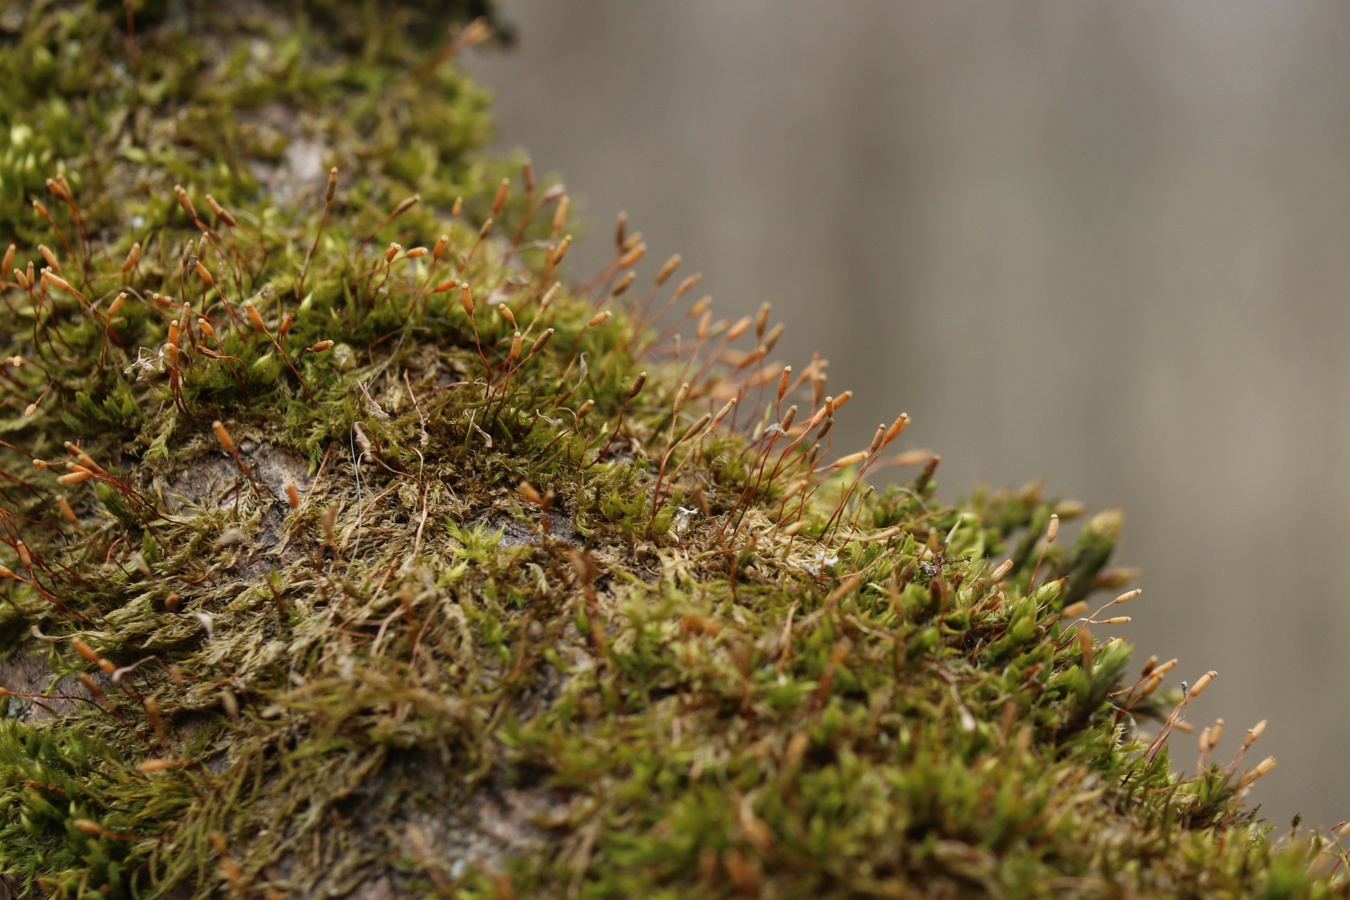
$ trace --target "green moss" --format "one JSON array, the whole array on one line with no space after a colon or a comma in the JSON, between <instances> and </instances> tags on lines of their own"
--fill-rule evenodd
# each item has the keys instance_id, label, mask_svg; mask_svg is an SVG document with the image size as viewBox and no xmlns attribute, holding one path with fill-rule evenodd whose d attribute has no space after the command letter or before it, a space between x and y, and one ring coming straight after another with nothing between
<instances>
[{"instance_id":1,"label":"green moss","mask_svg":"<svg viewBox=\"0 0 1350 900\"><path fill-rule=\"evenodd\" d=\"M663 321L642 313L691 288L665 267L637 303L626 295L641 239L620 233L611 264L584 290L559 279L567 222L561 192L480 151L489 127L484 97L441 51L462 8L431 20L407 7L308 2L296 10L138 7L133 42L120 3L0 8L0 115L12 138L0 161L0 212L19 274L4 274L4 566L0 635L8 717L0 722L0 872L21 890L77 897L343 894L354 890L466 896L869 896L1078 893L1319 896L1345 890L1333 844L1315 836L1275 841L1242 805L1242 759L1184 777L1138 727L1169 731L1180 695L1128 670L1128 647L1088 636L1084 598L1129 580L1107 566L1121 524L1116 512L1089 519L1067 549L1046 531L1082 512L1039 491L976 492L955 509L934 500L931 463L910 483L871 491L864 479L894 433L857 458L827 451L834 410L817 364L781 383L766 320L731 324L681 304ZM680 315L694 321L682 344L660 337Z\"/></svg>"}]
</instances>

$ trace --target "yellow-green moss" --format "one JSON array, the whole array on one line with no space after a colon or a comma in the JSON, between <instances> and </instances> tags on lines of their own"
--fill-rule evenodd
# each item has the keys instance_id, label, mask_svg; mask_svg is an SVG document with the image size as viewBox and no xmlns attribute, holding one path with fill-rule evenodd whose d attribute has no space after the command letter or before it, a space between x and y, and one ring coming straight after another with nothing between
<instances>
[{"instance_id":1,"label":"yellow-green moss","mask_svg":"<svg viewBox=\"0 0 1350 900\"><path fill-rule=\"evenodd\" d=\"M309 2L290 9L241 3L137 5L133 40L120 2L0 6L0 125L11 137L0 157L0 222L16 248L4 278L3 528L0 669L10 716L0 723L0 871L14 888L52 896L877 896L944 895L1321 896L1346 890L1328 842L1314 835L1277 841L1241 807L1242 761L1181 777L1135 727L1167 728L1180 692L1126 674L1126 645L1087 637L1082 600L1126 579L1106 566L1121 522L1114 512L1086 520L1074 542L1044 537L1079 510L1027 490L974 494L956 509L934 501L931 465L906 485L869 490L859 476L878 463L903 419L850 465L829 442L834 410L820 364L781 378L767 321L715 322L669 264L629 291L628 273L647 266L639 236L619 231L611 264L585 289L559 279L569 226L560 190L534 184L527 166L480 155L488 126L483 96L454 66L453 51L480 33L461 8Z\"/></svg>"}]
</instances>

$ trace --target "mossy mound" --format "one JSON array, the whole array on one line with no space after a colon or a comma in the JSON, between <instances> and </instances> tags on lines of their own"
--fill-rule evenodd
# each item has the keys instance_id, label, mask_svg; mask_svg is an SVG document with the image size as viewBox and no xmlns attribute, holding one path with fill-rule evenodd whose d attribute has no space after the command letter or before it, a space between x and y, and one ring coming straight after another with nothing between
<instances>
[{"instance_id":1,"label":"mossy mound","mask_svg":"<svg viewBox=\"0 0 1350 900\"><path fill-rule=\"evenodd\" d=\"M559 278L569 243L566 192L536 184L527 163L483 157L485 98L454 66L455 52L489 32L472 8L329 4L89 4L0 7L0 95L9 148L0 153L0 222L13 245L4 265L3 603L0 607L0 872L11 890L41 896L567 896L1326 895L1346 890L1335 844L1316 835L1272 841L1239 799L1270 763L1243 770L1246 747L1186 778L1172 772L1165 743L1185 702L1154 660L1126 678L1127 647L1088 633L1115 624L1091 592L1121 589L1128 575L1106 567L1120 523L1114 512L1086 520L1074 542L1054 541L1058 522L1080 512L1028 490L975 494L957 508L933 500L934 457L906 484L873 490L863 476L890 461L903 415L856 453L831 448L831 428L849 393L829 397L821 360L794 372L774 362L768 316L717 322L673 257L634 288L646 247L620 223L611 264L582 288Z\"/></svg>"}]
</instances>

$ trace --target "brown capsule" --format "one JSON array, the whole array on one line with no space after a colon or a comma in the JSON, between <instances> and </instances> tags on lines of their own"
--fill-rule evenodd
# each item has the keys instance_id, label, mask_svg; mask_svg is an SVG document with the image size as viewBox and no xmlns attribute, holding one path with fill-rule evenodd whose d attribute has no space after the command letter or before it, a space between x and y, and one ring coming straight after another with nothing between
<instances>
[{"instance_id":1,"label":"brown capsule","mask_svg":"<svg viewBox=\"0 0 1350 900\"><path fill-rule=\"evenodd\" d=\"M215 434L223 448L228 452L233 452L236 447L231 435L224 424L219 419L213 422L212 428Z\"/></svg>"},{"instance_id":2,"label":"brown capsule","mask_svg":"<svg viewBox=\"0 0 1350 900\"><path fill-rule=\"evenodd\" d=\"M767 301L762 303L757 313L755 321L757 340L762 341L771 306Z\"/></svg>"},{"instance_id":3,"label":"brown capsule","mask_svg":"<svg viewBox=\"0 0 1350 900\"><path fill-rule=\"evenodd\" d=\"M460 294L461 304L467 316L472 318L474 314L474 302L472 296L470 285L466 282L460 285Z\"/></svg>"},{"instance_id":4,"label":"brown capsule","mask_svg":"<svg viewBox=\"0 0 1350 900\"><path fill-rule=\"evenodd\" d=\"M162 737L164 733L164 727L160 708L156 700L150 697L143 698L143 707L147 716L156 732Z\"/></svg>"},{"instance_id":5,"label":"brown capsule","mask_svg":"<svg viewBox=\"0 0 1350 900\"><path fill-rule=\"evenodd\" d=\"M533 171L531 159L525 159L521 165L521 175L523 185L527 193L533 193L535 186L534 172Z\"/></svg>"},{"instance_id":6,"label":"brown capsule","mask_svg":"<svg viewBox=\"0 0 1350 900\"><path fill-rule=\"evenodd\" d=\"M688 382L683 382L678 390L673 403L672 418L678 417L678 416L690 390L690 386Z\"/></svg>"},{"instance_id":7,"label":"brown capsule","mask_svg":"<svg viewBox=\"0 0 1350 900\"><path fill-rule=\"evenodd\" d=\"M677 441L672 446L680 444L690 439L695 435L703 430L704 426L708 424L712 417L711 413L704 413L698 420L689 426Z\"/></svg>"},{"instance_id":8,"label":"brown capsule","mask_svg":"<svg viewBox=\"0 0 1350 900\"><path fill-rule=\"evenodd\" d=\"M553 218L551 225L553 236L561 231L566 222L569 204L569 199L565 193L559 199Z\"/></svg>"},{"instance_id":9,"label":"brown capsule","mask_svg":"<svg viewBox=\"0 0 1350 900\"><path fill-rule=\"evenodd\" d=\"M858 451L839 458L830 465L830 468L837 469L854 465L861 462L867 458L869 454L868 451Z\"/></svg>"},{"instance_id":10,"label":"brown capsule","mask_svg":"<svg viewBox=\"0 0 1350 900\"><path fill-rule=\"evenodd\" d=\"M121 272L125 273L136 267L139 261L141 254L141 247L138 241L131 246L121 267Z\"/></svg>"},{"instance_id":11,"label":"brown capsule","mask_svg":"<svg viewBox=\"0 0 1350 900\"><path fill-rule=\"evenodd\" d=\"M882 443L883 448L893 441L907 426L909 422L909 416L902 412L887 430Z\"/></svg>"},{"instance_id":12,"label":"brown capsule","mask_svg":"<svg viewBox=\"0 0 1350 900\"><path fill-rule=\"evenodd\" d=\"M100 658L98 654L85 642L80 637L75 637L71 639L71 646L87 661L93 663L99 662Z\"/></svg>"},{"instance_id":13,"label":"brown capsule","mask_svg":"<svg viewBox=\"0 0 1350 900\"><path fill-rule=\"evenodd\" d=\"M647 248L645 243L639 243L631 249L627 251L619 260L619 268L622 269L628 268L634 265L642 258Z\"/></svg>"},{"instance_id":14,"label":"brown capsule","mask_svg":"<svg viewBox=\"0 0 1350 900\"><path fill-rule=\"evenodd\" d=\"M1244 790L1257 780L1262 777L1270 771L1276 766L1276 760L1273 756L1269 756L1264 759L1255 767L1251 770L1247 772L1238 780L1237 790Z\"/></svg>"},{"instance_id":15,"label":"brown capsule","mask_svg":"<svg viewBox=\"0 0 1350 900\"><path fill-rule=\"evenodd\" d=\"M200 331L209 337L214 337L215 335L214 327L204 318L199 317L197 321L197 325Z\"/></svg>"},{"instance_id":16,"label":"brown capsule","mask_svg":"<svg viewBox=\"0 0 1350 900\"><path fill-rule=\"evenodd\" d=\"M289 331L294 321L294 315L291 311L284 314L278 329L278 333L279 337L284 337Z\"/></svg>"},{"instance_id":17,"label":"brown capsule","mask_svg":"<svg viewBox=\"0 0 1350 900\"><path fill-rule=\"evenodd\" d=\"M420 194L415 194L399 203L389 217L391 219L395 218L408 210L413 206L420 202Z\"/></svg>"},{"instance_id":18,"label":"brown capsule","mask_svg":"<svg viewBox=\"0 0 1350 900\"><path fill-rule=\"evenodd\" d=\"M1011 571L1015 561L1009 558L998 565L991 574L991 580L995 583L1001 582Z\"/></svg>"},{"instance_id":19,"label":"brown capsule","mask_svg":"<svg viewBox=\"0 0 1350 900\"><path fill-rule=\"evenodd\" d=\"M535 342L527 359L532 357L546 347L548 343L551 339L555 331L552 327L545 330Z\"/></svg>"},{"instance_id":20,"label":"brown capsule","mask_svg":"<svg viewBox=\"0 0 1350 900\"><path fill-rule=\"evenodd\" d=\"M57 499L58 506L64 518L72 525L78 526L78 520L71 506L66 497L58 494Z\"/></svg>"},{"instance_id":21,"label":"brown capsule","mask_svg":"<svg viewBox=\"0 0 1350 900\"><path fill-rule=\"evenodd\" d=\"M245 310L251 323L257 330L266 331L266 327L261 315L254 305L250 302L245 302Z\"/></svg>"},{"instance_id":22,"label":"brown capsule","mask_svg":"<svg viewBox=\"0 0 1350 900\"><path fill-rule=\"evenodd\" d=\"M441 234L438 238L433 248L432 254L434 260L439 260L445 251L449 243L449 236L445 234Z\"/></svg>"},{"instance_id":23,"label":"brown capsule","mask_svg":"<svg viewBox=\"0 0 1350 900\"><path fill-rule=\"evenodd\" d=\"M338 179L338 170L335 166L330 169L325 192L325 204L331 203L335 195Z\"/></svg>"},{"instance_id":24,"label":"brown capsule","mask_svg":"<svg viewBox=\"0 0 1350 900\"><path fill-rule=\"evenodd\" d=\"M659 287L671 276L682 260L681 254L674 254L666 261L658 272L655 279L655 285Z\"/></svg>"},{"instance_id":25,"label":"brown capsule","mask_svg":"<svg viewBox=\"0 0 1350 900\"><path fill-rule=\"evenodd\" d=\"M81 297L85 296L81 292L74 287L65 279L59 275L55 274L49 267L42 270L42 280L61 290L75 295Z\"/></svg>"},{"instance_id":26,"label":"brown capsule","mask_svg":"<svg viewBox=\"0 0 1350 900\"><path fill-rule=\"evenodd\" d=\"M542 506L544 498L528 481L522 481L518 488L519 492L530 502L538 506Z\"/></svg>"},{"instance_id":27,"label":"brown capsule","mask_svg":"<svg viewBox=\"0 0 1350 900\"><path fill-rule=\"evenodd\" d=\"M877 452L880 448L882 444L887 426L884 422L878 425L873 438L869 447L869 454Z\"/></svg>"},{"instance_id":28,"label":"brown capsule","mask_svg":"<svg viewBox=\"0 0 1350 900\"><path fill-rule=\"evenodd\" d=\"M565 236L560 242L550 262L554 266L558 265L565 256L572 242L572 237L570 234Z\"/></svg>"},{"instance_id":29,"label":"brown capsule","mask_svg":"<svg viewBox=\"0 0 1350 900\"><path fill-rule=\"evenodd\" d=\"M628 290L634 282L636 278L636 272L630 270L616 283L611 292L611 297L616 297L620 296Z\"/></svg>"},{"instance_id":30,"label":"brown capsule","mask_svg":"<svg viewBox=\"0 0 1350 900\"><path fill-rule=\"evenodd\" d=\"M41 201L34 199L32 203L35 210L41 217L50 221L51 217L49 211Z\"/></svg>"},{"instance_id":31,"label":"brown capsule","mask_svg":"<svg viewBox=\"0 0 1350 900\"><path fill-rule=\"evenodd\" d=\"M615 240L616 246L621 247L625 244L627 232L627 224L628 220L627 213L621 211L617 217L615 235Z\"/></svg>"},{"instance_id":32,"label":"brown capsule","mask_svg":"<svg viewBox=\"0 0 1350 900\"><path fill-rule=\"evenodd\" d=\"M522 341L522 333L516 330L513 335L512 342L507 359L508 364L514 363L519 357L521 351Z\"/></svg>"},{"instance_id":33,"label":"brown capsule","mask_svg":"<svg viewBox=\"0 0 1350 900\"><path fill-rule=\"evenodd\" d=\"M714 417L709 428L716 428L719 423L728 415L737 404L737 398L733 397L722 407Z\"/></svg>"},{"instance_id":34,"label":"brown capsule","mask_svg":"<svg viewBox=\"0 0 1350 900\"><path fill-rule=\"evenodd\" d=\"M609 310L605 310L594 314L588 322L587 327L594 327L604 323L606 321L614 314Z\"/></svg>"},{"instance_id":35,"label":"brown capsule","mask_svg":"<svg viewBox=\"0 0 1350 900\"><path fill-rule=\"evenodd\" d=\"M734 340L743 334L750 326L752 321L750 317L746 316L734 323L727 333L725 338L728 342Z\"/></svg>"},{"instance_id":36,"label":"brown capsule","mask_svg":"<svg viewBox=\"0 0 1350 900\"><path fill-rule=\"evenodd\" d=\"M555 282L545 293L543 297L540 301L540 311L546 310L556 298L560 290L561 284Z\"/></svg>"},{"instance_id":37,"label":"brown capsule","mask_svg":"<svg viewBox=\"0 0 1350 900\"><path fill-rule=\"evenodd\" d=\"M230 227L237 227L237 222L229 211L219 204L211 194L206 194L205 198L214 215L222 222Z\"/></svg>"},{"instance_id":38,"label":"brown capsule","mask_svg":"<svg viewBox=\"0 0 1350 900\"><path fill-rule=\"evenodd\" d=\"M696 273L683 279L676 289L672 297L672 302L677 300L699 283L702 277L701 273Z\"/></svg>"},{"instance_id":39,"label":"brown capsule","mask_svg":"<svg viewBox=\"0 0 1350 900\"><path fill-rule=\"evenodd\" d=\"M177 613L181 604L181 598L179 594L175 593L170 593L165 601L166 610L172 613Z\"/></svg>"},{"instance_id":40,"label":"brown capsule","mask_svg":"<svg viewBox=\"0 0 1350 900\"><path fill-rule=\"evenodd\" d=\"M306 349L310 352L323 352L329 349L334 345L334 341L325 339L316 343L310 347Z\"/></svg>"},{"instance_id":41,"label":"brown capsule","mask_svg":"<svg viewBox=\"0 0 1350 900\"><path fill-rule=\"evenodd\" d=\"M300 502L300 498L298 490L295 484L287 482L285 486L285 490L290 507L294 510L298 509Z\"/></svg>"},{"instance_id":42,"label":"brown capsule","mask_svg":"<svg viewBox=\"0 0 1350 900\"><path fill-rule=\"evenodd\" d=\"M86 673L77 673L77 679L93 699L100 702L104 701L105 697L102 691L98 685L90 675Z\"/></svg>"},{"instance_id":43,"label":"brown capsule","mask_svg":"<svg viewBox=\"0 0 1350 900\"><path fill-rule=\"evenodd\" d=\"M1078 601L1062 609L1058 617L1061 621L1073 619L1079 617L1086 611L1088 605L1086 601ZM1006 563L1011 561L1004 561Z\"/></svg>"},{"instance_id":44,"label":"brown capsule","mask_svg":"<svg viewBox=\"0 0 1350 900\"><path fill-rule=\"evenodd\" d=\"M335 527L338 510L338 503L332 502L325 508L321 514L321 526L325 537L325 541L331 545L333 541Z\"/></svg>"},{"instance_id":45,"label":"brown capsule","mask_svg":"<svg viewBox=\"0 0 1350 900\"><path fill-rule=\"evenodd\" d=\"M500 213L505 204L509 192L510 182L509 178L503 177L500 182L495 196L492 211L492 217L497 217Z\"/></svg>"},{"instance_id":46,"label":"brown capsule","mask_svg":"<svg viewBox=\"0 0 1350 900\"><path fill-rule=\"evenodd\" d=\"M778 323L772 328L764 339L762 343L767 354L772 351L784 332L785 327L782 323Z\"/></svg>"},{"instance_id":47,"label":"brown capsule","mask_svg":"<svg viewBox=\"0 0 1350 900\"><path fill-rule=\"evenodd\" d=\"M61 270L58 260L54 252L45 245L39 245L38 250L49 267L54 273L59 274Z\"/></svg>"},{"instance_id":48,"label":"brown capsule","mask_svg":"<svg viewBox=\"0 0 1350 900\"><path fill-rule=\"evenodd\" d=\"M174 190L178 200L188 215L194 222L199 220L191 200L186 190L180 185L175 185Z\"/></svg>"},{"instance_id":49,"label":"brown capsule","mask_svg":"<svg viewBox=\"0 0 1350 900\"><path fill-rule=\"evenodd\" d=\"M0 274L11 269L16 255L17 249L16 244L10 243L4 255L3 263L0 267Z\"/></svg>"},{"instance_id":50,"label":"brown capsule","mask_svg":"<svg viewBox=\"0 0 1350 900\"><path fill-rule=\"evenodd\" d=\"M180 768L190 764L190 760L169 758L171 759L151 759L145 760L138 764L138 769L145 774L152 774L176 768Z\"/></svg>"},{"instance_id":51,"label":"brown capsule","mask_svg":"<svg viewBox=\"0 0 1350 900\"><path fill-rule=\"evenodd\" d=\"M1200 677L1187 693L1185 699L1189 700L1197 696L1205 690L1210 682L1219 674L1215 670L1210 670Z\"/></svg>"},{"instance_id":52,"label":"brown capsule","mask_svg":"<svg viewBox=\"0 0 1350 900\"><path fill-rule=\"evenodd\" d=\"M51 193L59 199L69 202L72 198L67 184L54 178L46 178L46 185Z\"/></svg>"},{"instance_id":53,"label":"brown capsule","mask_svg":"<svg viewBox=\"0 0 1350 900\"><path fill-rule=\"evenodd\" d=\"M633 384L628 393L625 402L630 401L638 395L645 384L647 377L647 371L642 371L636 377Z\"/></svg>"},{"instance_id":54,"label":"brown capsule","mask_svg":"<svg viewBox=\"0 0 1350 900\"><path fill-rule=\"evenodd\" d=\"M513 329L518 327L515 316L508 306L504 303L500 303L498 307L499 313L509 322Z\"/></svg>"},{"instance_id":55,"label":"brown capsule","mask_svg":"<svg viewBox=\"0 0 1350 900\"><path fill-rule=\"evenodd\" d=\"M594 400L587 399L579 408L575 418L578 422L584 418L594 406Z\"/></svg>"}]
</instances>

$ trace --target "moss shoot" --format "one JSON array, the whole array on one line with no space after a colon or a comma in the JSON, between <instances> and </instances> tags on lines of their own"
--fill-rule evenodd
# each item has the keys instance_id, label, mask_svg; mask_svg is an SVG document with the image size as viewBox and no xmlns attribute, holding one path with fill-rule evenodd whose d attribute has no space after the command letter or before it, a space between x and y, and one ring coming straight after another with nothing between
<instances>
[{"instance_id":1,"label":"moss shoot","mask_svg":"<svg viewBox=\"0 0 1350 900\"><path fill-rule=\"evenodd\" d=\"M1340 834L1275 833L1241 805L1244 790L1274 764L1250 749L1264 725L1236 735L1205 727L1193 772L1172 765L1183 710L1214 675L1193 673L1185 696L1173 661L1130 668L1118 626L1130 573L1107 567L1121 519L1022 491L976 491L954 508L933 499L937 457L896 451L907 417L881 424L869 447L833 447L832 428L852 393L830 393L822 359L793 368L775 360L770 312L720 320L675 257L655 263L621 217L609 263L591 278L567 273L568 195L519 159L489 157L487 100L456 65L457 54L494 33L472 4L0 2L0 226L4 239L0 345L0 894L60 897L478 897L1331 896L1347 891ZM911 466L911 479L888 486L867 477L887 465ZM1072 540L1059 524L1083 517Z\"/></svg>"}]
</instances>

